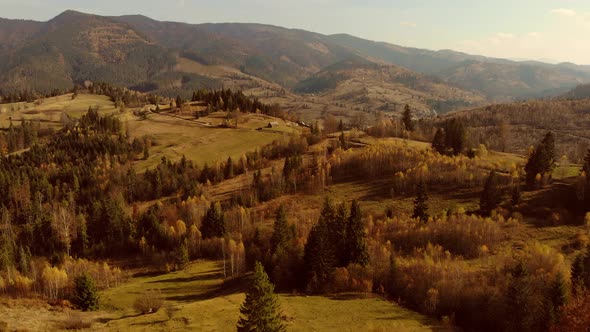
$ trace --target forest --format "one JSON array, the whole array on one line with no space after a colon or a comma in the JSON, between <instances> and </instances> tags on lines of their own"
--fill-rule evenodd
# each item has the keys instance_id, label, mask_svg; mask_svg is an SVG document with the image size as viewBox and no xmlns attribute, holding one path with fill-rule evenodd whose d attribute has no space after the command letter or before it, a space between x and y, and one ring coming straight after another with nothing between
<instances>
[{"instance_id":1,"label":"forest","mask_svg":"<svg viewBox=\"0 0 590 332\"><path fill-rule=\"evenodd\" d=\"M590 149L582 156L574 177L556 179L563 143L561 131L546 131L518 162L501 160L501 143L476 141L471 133L495 120L460 114L432 120L415 120L408 106L402 118L377 117L376 123L365 131L349 122L325 127L318 121L298 134L245 153L238 159L229 157L214 164L198 164L182 156L175 160L163 157L155 167L139 171L133 165L151 156L151 137L133 137L119 114L105 114L92 107L82 116L57 130L43 129L37 121L17 121L0 134L0 228L0 294L17 299L35 298L54 303L67 300L83 311L100 309L99 293L125 284L130 278L129 270L136 266L160 273L181 271L197 260L214 260L222 263L224 281L246 279L252 283L241 310L238 330L267 323L268 331L282 331L286 325L278 313L281 307L273 292L315 295L348 293L374 294L451 326L471 331L574 331L590 322L581 312L590 312L590 255L588 251L590 219ZM194 117L243 112L290 119L280 108L230 90L195 90L190 101L137 93L104 83L91 86L87 93L108 95L115 104L131 108L145 104L155 105L157 112L201 104ZM565 248L537 241L524 241L521 237L545 226L531 225L533 219L569 227L574 236ZM377 194L384 203L376 207L363 199L335 193L337 188L360 180L383 190ZM542 217L532 213L538 206L534 198L551 192L557 183L562 184L564 209L550 207ZM158 310L162 300L155 292L138 296L135 307L142 313ZM239 181L244 182L222 198L213 194L215 188ZM474 204L455 204L452 193L464 193ZM395 204L401 201L409 202L405 208Z\"/></svg>"}]
</instances>

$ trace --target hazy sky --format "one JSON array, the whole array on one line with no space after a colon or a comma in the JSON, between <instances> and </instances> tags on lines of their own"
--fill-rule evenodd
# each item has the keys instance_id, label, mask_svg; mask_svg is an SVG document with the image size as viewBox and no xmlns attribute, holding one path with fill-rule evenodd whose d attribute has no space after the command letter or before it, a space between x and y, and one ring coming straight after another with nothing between
<instances>
[{"instance_id":1,"label":"hazy sky","mask_svg":"<svg viewBox=\"0 0 590 332\"><path fill-rule=\"evenodd\" d=\"M586 0L346 0L173 0L166 1L138 0L123 1L119 0L0 0L0 17L33 19L46 21L68 8L103 15L141 14L160 20L180 21L193 23L214 22L256 22L309 30L326 34L345 33L373 40L384 41L406 46L433 49L450 49L489 56L518 59L540 59L590 64L590 1Z\"/></svg>"}]
</instances>

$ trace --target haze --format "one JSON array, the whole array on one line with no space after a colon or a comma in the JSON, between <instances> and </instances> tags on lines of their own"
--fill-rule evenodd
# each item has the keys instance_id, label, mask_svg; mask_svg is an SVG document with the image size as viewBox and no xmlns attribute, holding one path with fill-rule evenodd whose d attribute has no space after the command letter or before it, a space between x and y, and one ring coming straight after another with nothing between
<instances>
[{"instance_id":1,"label":"haze","mask_svg":"<svg viewBox=\"0 0 590 332\"><path fill-rule=\"evenodd\" d=\"M537 0L478 2L463 0L448 1L426 0L406 1L313 0L283 1L259 0L252 1L238 0L203 1L199 0L178 0L171 5L171 1L126 1L123 8L120 1L108 0L99 2L66 0L48 1L24 0L0 0L0 16L7 18L27 18L44 21L68 9L103 15L142 14L156 19L194 23L213 22L242 22L271 24L314 31L327 34L346 33L365 38L408 46L432 49L449 49L488 56L522 60L539 60L547 62L573 62L579 64L589 64L590 46L585 37L590 31L590 2L578 0L563 1Z\"/></svg>"}]
</instances>

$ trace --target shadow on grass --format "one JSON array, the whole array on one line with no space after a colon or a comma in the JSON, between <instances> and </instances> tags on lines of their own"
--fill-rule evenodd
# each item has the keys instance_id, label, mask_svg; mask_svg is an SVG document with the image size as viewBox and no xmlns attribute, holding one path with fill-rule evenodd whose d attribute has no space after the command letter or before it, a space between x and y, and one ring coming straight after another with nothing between
<instances>
[{"instance_id":1,"label":"shadow on grass","mask_svg":"<svg viewBox=\"0 0 590 332\"><path fill-rule=\"evenodd\" d=\"M120 317L116 318L100 317L95 320L95 322L102 323L107 323L111 321L115 321L124 319L138 317L142 315L141 313L136 313L138 314L130 314L124 315Z\"/></svg>"},{"instance_id":2,"label":"shadow on grass","mask_svg":"<svg viewBox=\"0 0 590 332\"><path fill-rule=\"evenodd\" d=\"M179 277L160 280L149 281L148 283L183 283L188 282L201 281L219 279L223 277L222 273L218 272L216 273L208 273L203 275L199 275L188 277Z\"/></svg>"},{"instance_id":3,"label":"shadow on grass","mask_svg":"<svg viewBox=\"0 0 590 332\"><path fill-rule=\"evenodd\" d=\"M217 297L231 295L243 292L247 287L250 276L243 276L235 278L226 280L221 284L217 287L209 287L209 289L203 292L199 293L179 295L173 295L165 297L165 299L170 301L187 302L191 302L207 300Z\"/></svg>"},{"instance_id":4,"label":"shadow on grass","mask_svg":"<svg viewBox=\"0 0 590 332\"><path fill-rule=\"evenodd\" d=\"M155 277L160 276L166 274L166 272L160 271L149 271L145 272L139 272L132 275L133 278L150 277Z\"/></svg>"}]
</instances>

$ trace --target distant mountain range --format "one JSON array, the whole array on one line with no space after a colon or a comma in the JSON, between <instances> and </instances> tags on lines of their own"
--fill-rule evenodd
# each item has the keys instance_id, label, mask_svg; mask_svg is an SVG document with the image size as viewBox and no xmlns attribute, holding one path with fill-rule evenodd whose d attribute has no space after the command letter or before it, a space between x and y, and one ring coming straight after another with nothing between
<instances>
[{"instance_id":1,"label":"distant mountain range","mask_svg":"<svg viewBox=\"0 0 590 332\"><path fill-rule=\"evenodd\" d=\"M201 87L237 86L242 87L262 87L274 90L283 89L297 93L335 93L339 85L354 79L361 65L363 73L382 88L403 87L417 92L424 101L433 100L465 105L486 101L503 101L533 97L561 95L581 84L590 82L590 67L564 63L558 65L532 61L522 62L472 55L448 50L434 51L404 47L381 42L375 42L348 35L324 35L306 31L259 24L192 24L157 21L141 15L109 17L67 11L46 22L0 19L0 88L4 90L31 89L43 91L68 87L86 80L105 81L145 91L156 91L167 94L182 93Z\"/></svg>"}]
</instances>

